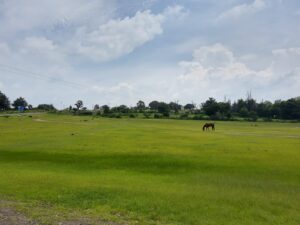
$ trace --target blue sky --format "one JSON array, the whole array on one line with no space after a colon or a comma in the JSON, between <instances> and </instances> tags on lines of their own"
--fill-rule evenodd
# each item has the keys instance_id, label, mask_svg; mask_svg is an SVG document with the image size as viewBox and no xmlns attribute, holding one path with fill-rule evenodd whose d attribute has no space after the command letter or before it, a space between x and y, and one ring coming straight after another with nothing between
<instances>
[{"instance_id":1,"label":"blue sky","mask_svg":"<svg viewBox=\"0 0 300 225\"><path fill-rule=\"evenodd\" d=\"M11 100L23 95L31 104L51 103L60 108L73 104L80 98L90 108L95 104L107 104L111 105L126 104L133 106L140 99L148 103L152 100L171 101L178 101L183 104L193 102L199 104L211 96L221 101L225 98L233 100L245 96L249 90L257 100L274 100L299 96L300 84L300 2L296 0L123 0L53 0L49 1L29 0L0 0L0 90L8 95Z\"/></svg>"}]
</instances>

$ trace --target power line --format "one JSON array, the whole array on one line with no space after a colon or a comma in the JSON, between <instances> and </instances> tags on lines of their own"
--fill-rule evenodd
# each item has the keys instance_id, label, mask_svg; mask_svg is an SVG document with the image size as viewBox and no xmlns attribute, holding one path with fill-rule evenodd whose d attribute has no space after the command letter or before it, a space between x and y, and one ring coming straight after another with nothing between
<instances>
[{"instance_id":1,"label":"power line","mask_svg":"<svg viewBox=\"0 0 300 225\"><path fill-rule=\"evenodd\" d=\"M0 64L0 70L8 72L15 74L13 75L24 76L22 75L28 76L32 78L41 80L52 81L60 82L60 84L64 84L74 88L82 88L86 89L87 88L91 88L90 86L71 81L66 80L59 78L53 78L53 77L34 72L29 71L24 69L13 66L8 65Z\"/></svg>"}]
</instances>

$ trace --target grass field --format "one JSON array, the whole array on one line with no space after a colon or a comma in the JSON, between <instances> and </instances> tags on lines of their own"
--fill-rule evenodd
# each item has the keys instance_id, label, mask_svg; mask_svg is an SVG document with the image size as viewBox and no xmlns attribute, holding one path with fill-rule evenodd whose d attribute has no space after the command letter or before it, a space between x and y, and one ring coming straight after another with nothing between
<instances>
[{"instance_id":1,"label":"grass field","mask_svg":"<svg viewBox=\"0 0 300 225\"><path fill-rule=\"evenodd\" d=\"M0 117L0 201L15 208L41 224L54 224L63 221L83 221L87 220L91 223L124 224L178 224L221 225L300 224L300 123L262 123L238 122L216 122L216 132L201 132L202 121L157 120L137 119L110 119L41 114L30 117L22 116Z\"/></svg>"}]
</instances>

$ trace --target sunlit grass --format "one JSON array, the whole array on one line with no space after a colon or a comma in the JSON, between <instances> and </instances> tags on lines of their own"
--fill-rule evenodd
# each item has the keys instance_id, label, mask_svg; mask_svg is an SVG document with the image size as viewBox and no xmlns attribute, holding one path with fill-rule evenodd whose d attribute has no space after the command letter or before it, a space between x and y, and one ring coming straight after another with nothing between
<instances>
[{"instance_id":1,"label":"sunlit grass","mask_svg":"<svg viewBox=\"0 0 300 225\"><path fill-rule=\"evenodd\" d=\"M46 203L51 209L48 218L56 211L65 212L72 211L87 213L91 216L111 218L120 222L140 223L183 224L300 224L300 125L295 123L260 123L236 122L216 122L216 132L201 132L202 121L195 121L128 119L116 119L47 115L40 115L31 117L20 117L0 118L0 198L34 205L37 209ZM39 217L39 213L30 211L26 213Z\"/></svg>"}]
</instances>

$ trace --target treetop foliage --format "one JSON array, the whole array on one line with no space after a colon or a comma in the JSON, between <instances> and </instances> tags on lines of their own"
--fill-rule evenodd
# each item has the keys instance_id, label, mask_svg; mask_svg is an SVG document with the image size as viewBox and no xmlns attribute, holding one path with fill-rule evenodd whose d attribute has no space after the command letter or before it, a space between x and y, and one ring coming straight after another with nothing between
<instances>
[{"instance_id":1,"label":"treetop foliage","mask_svg":"<svg viewBox=\"0 0 300 225\"><path fill-rule=\"evenodd\" d=\"M171 115L181 114L177 118L191 118L200 119L205 118L226 120L234 118L243 118L250 119L254 121L259 118L272 119L300 120L300 97L293 98L286 100L277 100L273 102L265 101L258 102L249 95L246 99L239 99L233 102L227 101L221 101L219 102L215 99L211 97L197 107L194 103L189 103L183 106L176 102L165 103L165 102L155 100L150 102L148 106L146 106L145 102L141 100L138 101L135 107L129 107L125 105L115 106L110 108L107 104L100 107L97 103L94 107L94 111L103 115L115 114L120 116L120 114L130 114L132 118L136 117L135 113L143 113L146 118L150 118L152 113L155 118L168 117ZM0 110L9 110L11 105L7 96L0 91ZM20 106L32 108L22 96L13 101L12 106L16 109ZM76 108L69 107L69 111L78 112L88 110L83 105L83 100L79 100L74 104ZM54 106L50 104L39 104L36 109L45 110L55 110Z\"/></svg>"}]
</instances>

